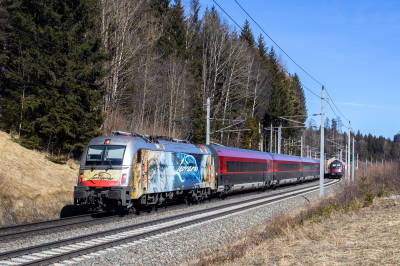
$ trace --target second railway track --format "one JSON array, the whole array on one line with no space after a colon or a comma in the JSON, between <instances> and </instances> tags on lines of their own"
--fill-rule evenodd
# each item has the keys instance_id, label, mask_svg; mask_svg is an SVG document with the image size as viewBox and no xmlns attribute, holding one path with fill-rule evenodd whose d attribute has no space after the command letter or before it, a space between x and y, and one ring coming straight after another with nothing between
<instances>
[{"instance_id":1,"label":"second railway track","mask_svg":"<svg viewBox=\"0 0 400 266\"><path fill-rule=\"evenodd\" d=\"M79 256L90 256L84 255L93 252L128 243L128 245L133 245L140 240L169 232L175 230L204 222L240 212L245 211L269 204L312 192L317 190L319 186L313 186L305 188L296 189L255 198L201 210L168 217L160 219L127 226L109 230L48 243L6 252L0 254L0 265L43 265L73 258L77 261L83 258L75 258ZM336 184L337 180L325 183L326 187Z\"/></svg>"},{"instance_id":2,"label":"second railway track","mask_svg":"<svg viewBox=\"0 0 400 266\"><path fill-rule=\"evenodd\" d=\"M112 222L110 221L121 219L121 217L126 217L133 214L131 213L117 213L119 214L111 213L97 213L93 214L89 214L71 217L60 219L27 224L15 226L5 227L0 228L0 242L11 239L14 240L18 238L27 237L40 234L45 233L70 229L85 225L86 226L96 225L101 223ZM167 211L173 209L182 205L173 205L168 207ZM249 193L244 194L237 194L232 197L240 197ZM277 191L287 188L288 187L279 187ZM282 192L276 192L272 195L276 195ZM149 210L143 210L143 213L147 213ZM295 190L289 190L290 192Z\"/></svg>"}]
</instances>

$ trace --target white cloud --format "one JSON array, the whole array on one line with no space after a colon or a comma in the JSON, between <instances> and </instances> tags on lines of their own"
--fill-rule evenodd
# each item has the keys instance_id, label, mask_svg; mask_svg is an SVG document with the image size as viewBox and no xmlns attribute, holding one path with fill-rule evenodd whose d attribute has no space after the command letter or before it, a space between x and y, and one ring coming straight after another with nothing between
<instances>
[{"instance_id":1,"label":"white cloud","mask_svg":"<svg viewBox=\"0 0 400 266\"><path fill-rule=\"evenodd\" d=\"M356 103L340 102L334 102L337 104L349 105L356 106L368 107L373 108L390 109L400 110L400 108L398 108L387 106L382 106L372 105Z\"/></svg>"}]
</instances>

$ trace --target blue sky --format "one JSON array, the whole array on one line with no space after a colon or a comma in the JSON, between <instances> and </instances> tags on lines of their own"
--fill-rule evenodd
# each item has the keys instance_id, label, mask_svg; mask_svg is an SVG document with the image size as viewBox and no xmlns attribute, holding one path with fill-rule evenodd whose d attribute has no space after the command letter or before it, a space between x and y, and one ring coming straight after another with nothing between
<instances>
[{"instance_id":1,"label":"blue sky","mask_svg":"<svg viewBox=\"0 0 400 266\"><path fill-rule=\"evenodd\" d=\"M248 0L237 0L276 43L293 59L312 76L325 86L336 105L345 118L341 117L345 125L342 129L347 131L348 123L347 119L351 121L352 130L392 139L400 130L400 1L310 1L274 0L270 1ZM256 39L261 32L233 0L215 0L240 26L248 18ZM319 95L321 94L321 86L310 78L295 65L274 44L274 49L282 56L289 72L298 74L302 82L305 86ZM320 113L320 100L305 89L308 113ZM325 104L325 117L333 118L336 116L327 104ZM200 0L203 9L214 4L212 0ZM217 7L219 11L233 27L234 23ZM266 35L264 36L267 46L273 45ZM314 117L319 126L321 117ZM336 115L340 113L335 109Z\"/></svg>"}]
</instances>

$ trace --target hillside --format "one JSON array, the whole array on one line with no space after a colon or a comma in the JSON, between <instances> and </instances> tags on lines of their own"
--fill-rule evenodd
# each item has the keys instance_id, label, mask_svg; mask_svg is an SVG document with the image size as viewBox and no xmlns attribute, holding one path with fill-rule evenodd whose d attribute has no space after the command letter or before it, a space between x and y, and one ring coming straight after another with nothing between
<instances>
[{"instance_id":1,"label":"hillside","mask_svg":"<svg viewBox=\"0 0 400 266\"><path fill-rule=\"evenodd\" d=\"M0 226L38 221L42 220L59 218L61 209L66 205L73 203L73 188L75 184L79 165L70 160L66 165L61 165L53 163L47 160L44 153L27 149L12 141L9 135L0 131L0 145L1 149L0 158Z\"/></svg>"}]
</instances>

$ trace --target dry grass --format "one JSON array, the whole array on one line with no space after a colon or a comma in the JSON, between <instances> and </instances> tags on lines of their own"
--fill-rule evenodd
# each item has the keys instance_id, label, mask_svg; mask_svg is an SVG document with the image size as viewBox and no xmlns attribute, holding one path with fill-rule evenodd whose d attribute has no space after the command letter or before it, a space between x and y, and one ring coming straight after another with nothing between
<instances>
[{"instance_id":1,"label":"dry grass","mask_svg":"<svg viewBox=\"0 0 400 266\"><path fill-rule=\"evenodd\" d=\"M216 264L223 265L389 265L400 265L400 248L400 206L391 200L376 204L372 207L364 208L360 211L347 213L339 212L319 223L308 221L301 227L286 227L280 236L255 246L249 250L240 258Z\"/></svg>"},{"instance_id":2,"label":"dry grass","mask_svg":"<svg viewBox=\"0 0 400 266\"><path fill-rule=\"evenodd\" d=\"M9 135L3 132L0 132L0 221L0 226L4 226L58 218L63 207L73 202L73 188L76 182L79 165L76 162L70 161L65 165L60 165L52 163L45 158L45 154L35 151L29 150L12 141Z\"/></svg>"},{"instance_id":3,"label":"dry grass","mask_svg":"<svg viewBox=\"0 0 400 266\"><path fill-rule=\"evenodd\" d=\"M306 205L301 209L289 214L281 213L269 219L263 227L250 229L243 238L238 239L235 243L223 246L211 253L205 253L199 254L197 260L189 262L188 265L294 265L364 265L387 264L400 264L400 256L396 254L400 251L399 240L400 233L399 226L400 214L396 214L399 208L395 200L382 200L382 196L400 193L400 174L397 165L386 165L371 168L368 172L358 172L354 183L348 186L346 181L342 186L341 191L330 197L325 198L315 203Z\"/></svg>"}]
</instances>

